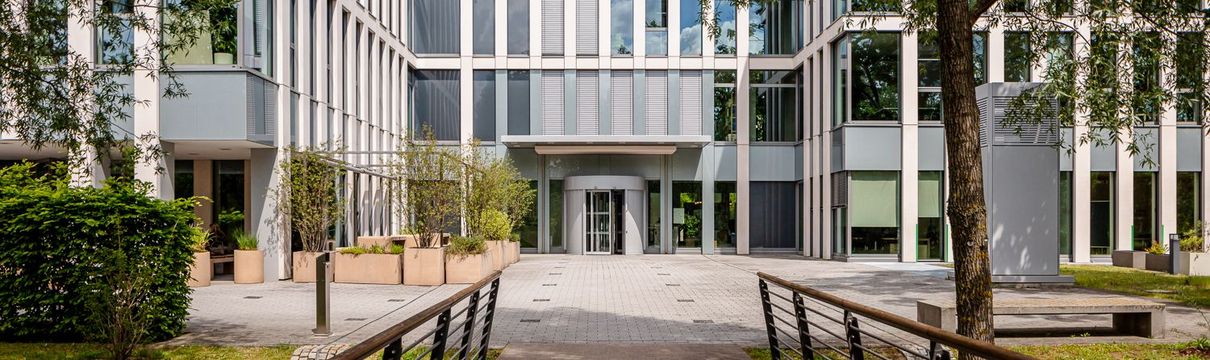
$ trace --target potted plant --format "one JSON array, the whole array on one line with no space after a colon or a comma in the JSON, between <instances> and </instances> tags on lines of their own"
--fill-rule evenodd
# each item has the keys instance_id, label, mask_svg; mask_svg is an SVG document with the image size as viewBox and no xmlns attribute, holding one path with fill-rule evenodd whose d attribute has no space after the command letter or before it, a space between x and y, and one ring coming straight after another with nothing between
<instances>
[{"instance_id":1,"label":"potted plant","mask_svg":"<svg viewBox=\"0 0 1210 360\"><path fill-rule=\"evenodd\" d=\"M1161 241L1154 241L1151 246L1146 249L1145 262L1145 268L1148 270L1163 272L1169 272L1170 266L1170 256L1168 253L1167 248Z\"/></svg>"},{"instance_id":2,"label":"potted plant","mask_svg":"<svg viewBox=\"0 0 1210 360\"><path fill-rule=\"evenodd\" d=\"M445 282L445 242L447 229L457 228L463 205L462 174L464 167L456 150L439 147L430 129L425 128L425 141L415 142L412 136L407 136L405 145L397 157L399 161L391 164L389 171L398 178L407 179L398 184L407 188L391 192L397 195L391 199L405 212L405 218L410 219L405 232L415 236L415 242L408 241L408 246L404 253L404 285L439 285Z\"/></svg>"},{"instance_id":3,"label":"potted plant","mask_svg":"<svg viewBox=\"0 0 1210 360\"><path fill-rule=\"evenodd\" d=\"M213 64L227 65L234 64L237 47L237 10L234 4L230 6L222 7L215 9L210 18L211 24L211 40L214 46L213 59Z\"/></svg>"},{"instance_id":4,"label":"potted plant","mask_svg":"<svg viewBox=\"0 0 1210 360\"><path fill-rule=\"evenodd\" d=\"M519 251L519 243L511 241L515 225L523 223L525 217L532 208L536 192L508 158L498 156L491 151L467 151L465 162L468 168L466 172L467 216L471 234L481 235L487 240L490 248L500 248L501 268L515 262ZM474 140L470 146L473 150L479 148Z\"/></svg>"},{"instance_id":5,"label":"potted plant","mask_svg":"<svg viewBox=\"0 0 1210 360\"><path fill-rule=\"evenodd\" d=\"M511 247L509 243L512 228L507 215L498 210L490 209L482 213L473 233L478 233L484 238L489 251L492 255L490 256L493 269L497 270L501 270L506 266L511 263Z\"/></svg>"},{"instance_id":6,"label":"potted plant","mask_svg":"<svg viewBox=\"0 0 1210 360\"><path fill-rule=\"evenodd\" d=\"M348 247L340 249L333 255L334 267L334 282L343 283L380 284L396 285L401 283L403 270L403 254L405 250L403 245L394 245L381 246L376 245Z\"/></svg>"},{"instance_id":7,"label":"potted plant","mask_svg":"<svg viewBox=\"0 0 1210 360\"><path fill-rule=\"evenodd\" d=\"M493 271L491 257L495 255L488 248L484 239L479 236L453 236L446 254L445 269L447 283L475 283L482 279Z\"/></svg>"},{"instance_id":8,"label":"potted plant","mask_svg":"<svg viewBox=\"0 0 1210 360\"><path fill-rule=\"evenodd\" d=\"M317 257L325 251L329 238L329 230L333 224L344 216L344 199L340 195L336 186L341 170L323 153L317 151L291 148L288 153L289 158L283 162L279 169L282 173L282 185L277 196L286 203L286 214L289 218L292 229L299 234L302 249L292 253L292 272L294 282L314 282L316 278Z\"/></svg>"},{"instance_id":9,"label":"potted plant","mask_svg":"<svg viewBox=\"0 0 1210 360\"><path fill-rule=\"evenodd\" d=\"M1210 251L1206 248L1205 237L1206 231L1201 221L1198 221L1191 227L1181 234L1179 260L1179 267L1177 273L1196 276L1210 276Z\"/></svg>"},{"instance_id":10,"label":"potted plant","mask_svg":"<svg viewBox=\"0 0 1210 360\"><path fill-rule=\"evenodd\" d=\"M264 279L264 262L263 251L258 249L258 240L255 236L242 231L237 231L233 234L237 244L237 249L234 253L234 263L235 269L234 282L240 284L263 283Z\"/></svg>"},{"instance_id":11,"label":"potted plant","mask_svg":"<svg viewBox=\"0 0 1210 360\"><path fill-rule=\"evenodd\" d=\"M1115 250L1111 255L1113 266L1141 269L1146 269L1146 251L1120 250Z\"/></svg>"},{"instance_id":12,"label":"potted plant","mask_svg":"<svg viewBox=\"0 0 1210 360\"><path fill-rule=\"evenodd\" d=\"M190 247L193 252L193 263L190 267L190 277L188 282L188 286L193 287L205 287L210 285L212 277L212 265L210 255L207 246L210 239L210 235L208 231L198 224L191 226L190 239Z\"/></svg>"}]
</instances>

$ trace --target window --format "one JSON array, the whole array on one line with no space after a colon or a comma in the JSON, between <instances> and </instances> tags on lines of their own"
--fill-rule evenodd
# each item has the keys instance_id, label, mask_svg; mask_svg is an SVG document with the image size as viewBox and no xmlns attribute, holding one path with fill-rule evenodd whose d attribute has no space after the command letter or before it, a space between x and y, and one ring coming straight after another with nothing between
<instances>
[{"instance_id":1,"label":"window","mask_svg":"<svg viewBox=\"0 0 1210 360\"><path fill-rule=\"evenodd\" d=\"M238 55L237 46L238 42L236 21L237 13L236 5L234 3L229 6L217 8L209 11L209 39L197 39L193 44L186 48L181 48L169 56L169 61L175 64L234 64ZM183 7L188 7L188 3L183 3Z\"/></svg>"},{"instance_id":2,"label":"window","mask_svg":"<svg viewBox=\"0 0 1210 360\"><path fill-rule=\"evenodd\" d=\"M1176 51L1173 58L1176 76L1176 98L1177 122L1202 124L1204 111L1202 101L1202 96L1205 92L1205 81L1201 74L1205 72L1206 47L1198 45L1203 43L1204 33L1182 33L1177 37Z\"/></svg>"},{"instance_id":3,"label":"window","mask_svg":"<svg viewBox=\"0 0 1210 360\"><path fill-rule=\"evenodd\" d=\"M736 9L732 1L728 0L715 0L714 6L716 22L719 33L715 38L715 54L722 55L735 55L737 50L736 45L737 32L736 27Z\"/></svg>"},{"instance_id":4,"label":"window","mask_svg":"<svg viewBox=\"0 0 1210 360\"><path fill-rule=\"evenodd\" d=\"M801 70L789 71L764 71L756 70L751 72L750 121L751 121L750 140L757 142L784 142L801 140L801 133L799 127L801 116Z\"/></svg>"},{"instance_id":5,"label":"window","mask_svg":"<svg viewBox=\"0 0 1210 360\"><path fill-rule=\"evenodd\" d=\"M529 55L529 0L508 0L507 7L507 53L510 55Z\"/></svg>"},{"instance_id":6,"label":"window","mask_svg":"<svg viewBox=\"0 0 1210 360\"><path fill-rule=\"evenodd\" d=\"M681 12L680 19L680 56L698 56L702 54L702 29L701 16L702 6L700 0L679 0Z\"/></svg>"},{"instance_id":7,"label":"window","mask_svg":"<svg viewBox=\"0 0 1210 360\"><path fill-rule=\"evenodd\" d=\"M702 191L700 182L677 181L673 183L672 209L674 240L679 248L701 248L702 201L701 197Z\"/></svg>"},{"instance_id":8,"label":"window","mask_svg":"<svg viewBox=\"0 0 1210 360\"><path fill-rule=\"evenodd\" d=\"M194 160L174 160L173 177L173 183L174 199L182 199L194 196Z\"/></svg>"},{"instance_id":9,"label":"window","mask_svg":"<svg viewBox=\"0 0 1210 360\"><path fill-rule=\"evenodd\" d=\"M133 46L133 31L130 21L133 16L133 8L131 0L105 0L100 3L101 15L98 20L97 29L97 61L101 64L126 64L134 61Z\"/></svg>"},{"instance_id":10,"label":"window","mask_svg":"<svg viewBox=\"0 0 1210 360\"><path fill-rule=\"evenodd\" d=\"M495 0L473 0L472 8L473 14L472 18L473 24L473 53L476 55L493 55L495 50L495 37L494 33L495 23Z\"/></svg>"},{"instance_id":11,"label":"window","mask_svg":"<svg viewBox=\"0 0 1210 360\"><path fill-rule=\"evenodd\" d=\"M456 54L460 53L459 44L459 1L437 0L412 0L411 34L411 47L416 54Z\"/></svg>"},{"instance_id":12,"label":"window","mask_svg":"<svg viewBox=\"0 0 1210 360\"><path fill-rule=\"evenodd\" d=\"M852 254L897 254L899 250L899 180L897 172L866 171L856 171L850 173L848 209Z\"/></svg>"},{"instance_id":13,"label":"window","mask_svg":"<svg viewBox=\"0 0 1210 360\"><path fill-rule=\"evenodd\" d=\"M1090 209L1090 246L1092 255L1109 255L1112 248L1112 240L1114 236L1114 189L1114 172L1091 172Z\"/></svg>"},{"instance_id":14,"label":"window","mask_svg":"<svg viewBox=\"0 0 1210 360\"><path fill-rule=\"evenodd\" d=\"M940 52L935 33L921 33L918 44L918 120L923 121L942 121L942 100L941 91L942 71L940 57ZM973 35L973 44L974 76L976 85L986 83L987 78L986 73L986 33L976 31Z\"/></svg>"},{"instance_id":15,"label":"window","mask_svg":"<svg viewBox=\"0 0 1210 360\"><path fill-rule=\"evenodd\" d=\"M1177 231L1183 235L1190 231L1198 232L1204 230L1197 226L1201 221L1201 209L1203 198L1201 191L1201 181L1199 172L1177 172L1177 179L1176 190L1177 198Z\"/></svg>"},{"instance_id":16,"label":"window","mask_svg":"<svg viewBox=\"0 0 1210 360\"><path fill-rule=\"evenodd\" d=\"M1028 82L1031 80L1032 64L1031 45L1030 34L1027 32L1004 32L1004 62L1005 66L1004 75L1005 82Z\"/></svg>"},{"instance_id":17,"label":"window","mask_svg":"<svg viewBox=\"0 0 1210 360\"><path fill-rule=\"evenodd\" d=\"M551 249L559 249L563 248L562 235L563 223L562 225L564 197L563 186L563 180L549 180L548 183L548 200L548 212L549 216L548 221L548 235L550 239L549 245Z\"/></svg>"},{"instance_id":18,"label":"window","mask_svg":"<svg viewBox=\"0 0 1210 360\"><path fill-rule=\"evenodd\" d=\"M750 30L749 53L753 55L793 55L802 47L801 29L803 29L802 18L802 2L798 0L780 0L767 3L763 2L754 2L749 6L750 18Z\"/></svg>"},{"instance_id":19,"label":"window","mask_svg":"<svg viewBox=\"0 0 1210 360\"><path fill-rule=\"evenodd\" d=\"M426 131L431 130L437 140L459 140L460 115L459 110L459 78L457 70L418 70L412 69L410 81L414 88L411 101L408 102L412 108L412 119L411 128L416 132L412 135L417 138L423 138Z\"/></svg>"},{"instance_id":20,"label":"window","mask_svg":"<svg viewBox=\"0 0 1210 360\"><path fill-rule=\"evenodd\" d=\"M1061 171L1059 181L1059 251L1060 255L1071 256L1072 225L1073 201L1072 171Z\"/></svg>"},{"instance_id":21,"label":"window","mask_svg":"<svg viewBox=\"0 0 1210 360\"><path fill-rule=\"evenodd\" d=\"M1158 193L1157 172L1134 172L1134 178L1133 197L1134 203L1132 231L1133 245L1134 250L1145 250L1153 241L1158 241L1159 232L1158 215Z\"/></svg>"},{"instance_id":22,"label":"window","mask_svg":"<svg viewBox=\"0 0 1210 360\"><path fill-rule=\"evenodd\" d=\"M473 120L474 126L473 131L474 137L482 141L486 141L491 142L496 140L496 92L495 71L489 70L477 70L473 72Z\"/></svg>"},{"instance_id":23,"label":"window","mask_svg":"<svg viewBox=\"0 0 1210 360\"><path fill-rule=\"evenodd\" d=\"M520 236L520 248L536 249L538 237L538 202L534 201L532 204L526 216L522 218L517 230ZM536 195L538 188L538 181L534 180L528 180L529 187Z\"/></svg>"},{"instance_id":24,"label":"window","mask_svg":"<svg viewBox=\"0 0 1210 360\"><path fill-rule=\"evenodd\" d=\"M847 120L848 94L849 57L848 50L848 41L844 38L832 44L832 53L833 57L832 62L833 68L832 85L833 113L832 126L834 127L839 126Z\"/></svg>"},{"instance_id":25,"label":"window","mask_svg":"<svg viewBox=\"0 0 1210 360\"><path fill-rule=\"evenodd\" d=\"M900 58L899 33L876 33L872 34L852 33L850 39L852 50L849 67L852 71L850 102L848 113L851 121L896 121L900 119L899 64Z\"/></svg>"},{"instance_id":26,"label":"window","mask_svg":"<svg viewBox=\"0 0 1210 360\"><path fill-rule=\"evenodd\" d=\"M735 71L727 70L715 71L714 84L714 141L728 141L733 142L737 140L736 135L736 88Z\"/></svg>"},{"instance_id":27,"label":"window","mask_svg":"<svg viewBox=\"0 0 1210 360\"><path fill-rule=\"evenodd\" d=\"M943 205L945 200L943 192L943 173L939 171L920 171L918 177L918 201L917 256L918 260L933 260L940 261L945 259L945 234Z\"/></svg>"},{"instance_id":28,"label":"window","mask_svg":"<svg viewBox=\"0 0 1210 360\"><path fill-rule=\"evenodd\" d=\"M714 203L714 214L715 218L714 222L715 232L714 240L716 249L735 248L737 239L737 195L736 182L730 181L720 181L715 182L713 199Z\"/></svg>"},{"instance_id":29,"label":"window","mask_svg":"<svg viewBox=\"0 0 1210 360\"><path fill-rule=\"evenodd\" d=\"M1135 34L1132 44L1133 76L1133 90L1131 100L1131 107L1135 113L1133 120L1137 123L1153 125L1157 123L1161 110L1160 97L1155 92L1160 86L1160 50L1163 46L1159 33L1151 32Z\"/></svg>"},{"instance_id":30,"label":"window","mask_svg":"<svg viewBox=\"0 0 1210 360\"><path fill-rule=\"evenodd\" d=\"M797 216L799 199L797 195L796 182L751 182L750 218L752 222L750 228L750 248L759 248L792 249L796 248L797 231L801 216Z\"/></svg>"},{"instance_id":31,"label":"window","mask_svg":"<svg viewBox=\"0 0 1210 360\"><path fill-rule=\"evenodd\" d=\"M1004 0L1001 5L1004 12L1008 12L1017 13L1025 12L1029 7L1029 0Z\"/></svg>"},{"instance_id":32,"label":"window","mask_svg":"<svg viewBox=\"0 0 1210 360\"><path fill-rule=\"evenodd\" d=\"M1091 40L1089 62L1089 72L1087 78L1086 94L1087 100L1091 103L1105 105L1092 107L1089 115L1092 121L1115 120L1119 117L1118 73L1120 64L1118 62L1119 42L1116 34L1104 32L1093 32Z\"/></svg>"},{"instance_id":33,"label":"window","mask_svg":"<svg viewBox=\"0 0 1210 360\"><path fill-rule=\"evenodd\" d=\"M541 15L542 19L541 30L541 55L560 56L564 54L564 4L563 0L542 0L541 5Z\"/></svg>"},{"instance_id":34,"label":"window","mask_svg":"<svg viewBox=\"0 0 1210 360\"><path fill-rule=\"evenodd\" d=\"M885 0L833 0L833 20L845 14L850 10L854 12L898 12L901 7L901 1Z\"/></svg>"},{"instance_id":35,"label":"window","mask_svg":"<svg viewBox=\"0 0 1210 360\"><path fill-rule=\"evenodd\" d=\"M664 56L668 54L668 0L646 0L645 24L646 30L646 54L654 56Z\"/></svg>"},{"instance_id":36,"label":"window","mask_svg":"<svg viewBox=\"0 0 1210 360\"><path fill-rule=\"evenodd\" d=\"M660 181L656 180L647 181L648 198L647 227L647 245L648 251L658 253L661 244L660 233L660 221L662 217L661 208L660 185Z\"/></svg>"},{"instance_id":37,"label":"window","mask_svg":"<svg viewBox=\"0 0 1210 360\"><path fill-rule=\"evenodd\" d=\"M611 0L611 51L613 55L633 55L633 37L634 5L633 0Z\"/></svg>"}]
</instances>

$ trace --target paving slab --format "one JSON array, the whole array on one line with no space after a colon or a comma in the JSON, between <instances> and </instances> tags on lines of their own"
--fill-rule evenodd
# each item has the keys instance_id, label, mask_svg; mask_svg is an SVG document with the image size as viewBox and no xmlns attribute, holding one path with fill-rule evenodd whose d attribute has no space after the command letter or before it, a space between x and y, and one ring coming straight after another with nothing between
<instances>
[{"instance_id":1,"label":"paving slab","mask_svg":"<svg viewBox=\"0 0 1210 360\"><path fill-rule=\"evenodd\" d=\"M540 359L563 360L603 360L626 359L676 360L717 360L750 359L741 346L731 345L697 344L659 344L625 343L563 344L514 343L506 345L497 360L521 360Z\"/></svg>"}]
</instances>

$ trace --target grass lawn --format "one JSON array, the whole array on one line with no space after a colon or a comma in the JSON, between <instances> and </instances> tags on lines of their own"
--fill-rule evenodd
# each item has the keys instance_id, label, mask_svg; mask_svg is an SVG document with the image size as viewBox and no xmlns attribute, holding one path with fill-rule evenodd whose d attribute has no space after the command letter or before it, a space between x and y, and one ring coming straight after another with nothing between
<instances>
[{"instance_id":1,"label":"grass lawn","mask_svg":"<svg viewBox=\"0 0 1210 360\"><path fill-rule=\"evenodd\" d=\"M1210 276L1200 276L1171 275L1152 271L1101 265L1063 265L1059 268L1062 274L1074 276L1077 286L1114 292L1176 301L1186 305L1210 309Z\"/></svg>"},{"instance_id":2,"label":"grass lawn","mask_svg":"<svg viewBox=\"0 0 1210 360\"><path fill-rule=\"evenodd\" d=\"M1125 359L1148 360L1175 359L1186 360L1205 359L1206 353L1199 354L1188 351L1188 344L1083 344L1079 345L1031 346L1009 346L1010 349L1041 359ZM767 348L750 348L745 349L751 358L755 360L763 360L771 358ZM901 355L887 353L889 359L903 359ZM791 354L790 359L799 359L795 354ZM824 358L816 356L819 360Z\"/></svg>"},{"instance_id":3,"label":"grass lawn","mask_svg":"<svg viewBox=\"0 0 1210 360\"><path fill-rule=\"evenodd\" d=\"M216 346L191 345L187 346L156 348L151 350L146 357L168 360L185 359L199 359L234 360L247 359L251 360L268 359L288 359L296 346L252 347ZM99 345L74 343L70 344L22 343L0 343L0 360L21 359L91 359L104 358L105 352Z\"/></svg>"}]
</instances>

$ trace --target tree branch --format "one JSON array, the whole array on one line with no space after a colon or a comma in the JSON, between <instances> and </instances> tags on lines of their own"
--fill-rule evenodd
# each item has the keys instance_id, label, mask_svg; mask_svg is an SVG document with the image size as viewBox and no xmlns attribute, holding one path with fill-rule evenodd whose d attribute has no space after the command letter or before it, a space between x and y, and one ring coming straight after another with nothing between
<instances>
[{"instance_id":1,"label":"tree branch","mask_svg":"<svg viewBox=\"0 0 1210 360\"><path fill-rule=\"evenodd\" d=\"M972 26L998 1L996 0L979 0L975 5L969 15L968 26Z\"/></svg>"}]
</instances>

